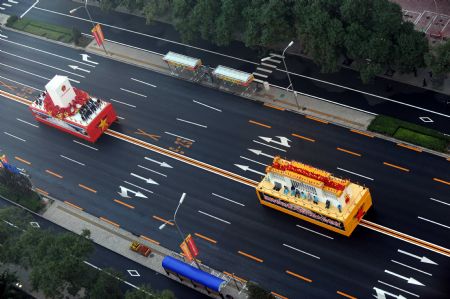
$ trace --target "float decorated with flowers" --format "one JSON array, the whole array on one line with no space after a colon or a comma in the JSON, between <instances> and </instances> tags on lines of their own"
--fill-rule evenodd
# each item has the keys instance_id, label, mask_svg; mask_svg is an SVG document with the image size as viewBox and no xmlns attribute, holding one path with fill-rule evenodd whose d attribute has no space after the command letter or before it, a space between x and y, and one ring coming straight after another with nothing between
<instances>
[{"instance_id":1,"label":"float decorated with flowers","mask_svg":"<svg viewBox=\"0 0 450 299\"><path fill-rule=\"evenodd\" d=\"M113 108L112 104L90 95L86 92L80 89L71 86L68 77L56 75L53 79L49 81L45 87L46 90L39 95L29 106L36 120L91 142L95 142L109 127L113 122L117 120L117 116Z\"/></svg>"}]
</instances>

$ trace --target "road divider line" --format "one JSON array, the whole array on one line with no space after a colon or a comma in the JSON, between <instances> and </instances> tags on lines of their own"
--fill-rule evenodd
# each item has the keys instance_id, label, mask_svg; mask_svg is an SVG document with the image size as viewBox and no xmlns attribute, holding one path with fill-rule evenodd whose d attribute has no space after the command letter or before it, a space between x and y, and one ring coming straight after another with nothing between
<instances>
[{"instance_id":1,"label":"road divider line","mask_svg":"<svg viewBox=\"0 0 450 299\"><path fill-rule=\"evenodd\" d=\"M79 206L72 203L68 201L64 201L64 203L72 207L82 211L84 209L80 207Z\"/></svg>"},{"instance_id":2,"label":"road divider line","mask_svg":"<svg viewBox=\"0 0 450 299\"><path fill-rule=\"evenodd\" d=\"M391 260L391 262L401 265L405 267L419 272L427 275L432 276L432 274L416 268L410 266L399 262L395 260Z\"/></svg>"},{"instance_id":3,"label":"road divider line","mask_svg":"<svg viewBox=\"0 0 450 299\"><path fill-rule=\"evenodd\" d=\"M254 256L239 250L238 252L239 254L244 256L257 262L262 263L263 263L263 260Z\"/></svg>"},{"instance_id":4,"label":"road divider line","mask_svg":"<svg viewBox=\"0 0 450 299\"><path fill-rule=\"evenodd\" d=\"M193 101L193 102L206 107L219 112L222 112L222 110L208 105L198 101L194 100Z\"/></svg>"},{"instance_id":5,"label":"road divider line","mask_svg":"<svg viewBox=\"0 0 450 299\"><path fill-rule=\"evenodd\" d=\"M112 221L107 219L108 218L102 217L100 217L98 218L105 222L110 224L118 228L120 227L120 225Z\"/></svg>"},{"instance_id":6,"label":"road divider line","mask_svg":"<svg viewBox=\"0 0 450 299\"><path fill-rule=\"evenodd\" d=\"M418 295L410 292L397 287L392 285L379 280L378 281L378 282L385 285L393 288L406 293L412 295L416 297L421 297Z\"/></svg>"},{"instance_id":7,"label":"road divider line","mask_svg":"<svg viewBox=\"0 0 450 299\"><path fill-rule=\"evenodd\" d=\"M398 146L412 150L418 152L422 152L422 149L415 147L405 144L401 143L397 143L397 147Z\"/></svg>"},{"instance_id":8,"label":"road divider line","mask_svg":"<svg viewBox=\"0 0 450 299\"><path fill-rule=\"evenodd\" d=\"M137 106L130 104L120 101L110 98L109 100L115 102L128 106L133 108L137 108L135 107Z\"/></svg>"},{"instance_id":9,"label":"road divider line","mask_svg":"<svg viewBox=\"0 0 450 299\"><path fill-rule=\"evenodd\" d=\"M387 162L383 162L384 165L389 166L393 168L394 168L407 172L411 171L410 170L406 168L392 164Z\"/></svg>"},{"instance_id":10,"label":"road divider line","mask_svg":"<svg viewBox=\"0 0 450 299\"><path fill-rule=\"evenodd\" d=\"M93 189L82 184L78 184L79 187L91 192L96 194L97 192L97 191Z\"/></svg>"},{"instance_id":11,"label":"road divider line","mask_svg":"<svg viewBox=\"0 0 450 299\"><path fill-rule=\"evenodd\" d=\"M67 157L63 155L61 155L59 156L65 159L80 165L85 166L85 164L75 160Z\"/></svg>"},{"instance_id":12,"label":"road divider line","mask_svg":"<svg viewBox=\"0 0 450 299\"><path fill-rule=\"evenodd\" d=\"M284 271L288 274L297 278L305 281L311 283L312 281L312 280L299 274L293 272L289 270Z\"/></svg>"},{"instance_id":13,"label":"road divider line","mask_svg":"<svg viewBox=\"0 0 450 299\"><path fill-rule=\"evenodd\" d=\"M188 138L178 135L174 134L170 132L163 132L166 134L176 137L180 138L193 142L195 142L195 140Z\"/></svg>"},{"instance_id":14,"label":"road divider line","mask_svg":"<svg viewBox=\"0 0 450 299\"><path fill-rule=\"evenodd\" d=\"M372 138L376 137L372 134L357 130L353 129L350 129L351 132L361 135L371 138Z\"/></svg>"},{"instance_id":15,"label":"road divider line","mask_svg":"<svg viewBox=\"0 0 450 299\"><path fill-rule=\"evenodd\" d=\"M231 224L231 222L224 220L220 218L207 213L200 210L197 211L202 214L210 217L219 221L229 224Z\"/></svg>"},{"instance_id":16,"label":"road divider line","mask_svg":"<svg viewBox=\"0 0 450 299\"><path fill-rule=\"evenodd\" d=\"M155 244L160 245L160 242L157 241L143 235L140 235L139 237L145 240Z\"/></svg>"},{"instance_id":17,"label":"road divider line","mask_svg":"<svg viewBox=\"0 0 450 299\"><path fill-rule=\"evenodd\" d=\"M135 209L135 207L119 200L115 199L114 198L114 202L115 202L124 206L131 209Z\"/></svg>"},{"instance_id":18,"label":"road divider line","mask_svg":"<svg viewBox=\"0 0 450 299\"><path fill-rule=\"evenodd\" d=\"M130 79L132 80L146 85L156 88L157 86L143 81L133 78Z\"/></svg>"},{"instance_id":19,"label":"road divider line","mask_svg":"<svg viewBox=\"0 0 450 299\"><path fill-rule=\"evenodd\" d=\"M17 120L21 122L37 128L39 128L39 126L35 124L33 124L29 122L23 120L19 118L16 118Z\"/></svg>"},{"instance_id":20,"label":"road divider line","mask_svg":"<svg viewBox=\"0 0 450 299\"><path fill-rule=\"evenodd\" d=\"M268 129L272 128L271 126L258 122L251 120L247 121L252 124L253 124L267 128L270 128Z\"/></svg>"},{"instance_id":21,"label":"road divider line","mask_svg":"<svg viewBox=\"0 0 450 299\"><path fill-rule=\"evenodd\" d=\"M283 246L287 247L294 250L302 253L315 258L318 259L319 259L321 258L317 256L307 252L294 247L287 244L283 244Z\"/></svg>"},{"instance_id":22,"label":"road divider line","mask_svg":"<svg viewBox=\"0 0 450 299\"><path fill-rule=\"evenodd\" d=\"M289 299L289 298L279 294L273 291L271 291L271 294L280 299Z\"/></svg>"},{"instance_id":23,"label":"road divider line","mask_svg":"<svg viewBox=\"0 0 450 299\"><path fill-rule=\"evenodd\" d=\"M372 181L375 179L359 174L355 172L350 171L339 167L337 167L337 169L351 174L365 178L370 180Z\"/></svg>"},{"instance_id":24,"label":"road divider line","mask_svg":"<svg viewBox=\"0 0 450 299\"><path fill-rule=\"evenodd\" d=\"M198 237L214 244L217 244L217 241L211 238L210 238L198 233L193 234Z\"/></svg>"},{"instance_id":25,"label":"road divider line","mask_svg":"<svg viewBox=\"0 0 450 299\"><path fill-rule=\"evenodd\" d=\"M263 106L271 108L277 110L281 111L285 111L285 109L281 107L275 106L267 103L266 102Z\"/></svg>"},{"instance_id":26,"label":"road divider line","mask_svg":"<svg viewBox=\"0 0 450 299\"><path fill-rule=\"evenodd\" d=\"M338 147L336 148L339 152L340 151L356 156L361 157L362 155L358 153L351 151Z\"/></svg>"},{"instance_id":27,"label":"road divider line","mask_svg":"<svg viewBox=\"0 0 450 299\"><path fill-rule=\"evenodd\" d=\"M242 157L242 159L250 161L257 164L261 165L265 167L269 166L268 165L257 161L251 159L243 156L240 156L241 159Z\"/></svg>"},{"instance_id":28,"label":"road divider line","mask_svg":"<svg viewBox=\"0 0 450 299\"><path fill-rule=\"evenodd\" d=\"M241 281L239 282L247 283L247 280L244 279L240 277L226 271L223 271L223 273L235 279L236 280Z\"/></svg>"},{"instance_id":29,"label":"road divider line","mask_svg":"<svg viewBox=\"0 0 450 299\"><path fill-rule=\"evenodd\" d=\"M44 195L47 196L50 194L42 189L35 187L34 189L39 193Z\"/></svg>"},{"instance_id":30,"label":"road divider line","mask_svg":"<svg viewBox=\"0 0 450 299\"><path fill-rule=\"evenodd\" d=\"M219 195L215 193L212 193L212 195L217 197L228 201L241 206L245 206L245 205L241 203L227 198L223 196Z\"/></svg>"},{"instance_id":31,"label":"road divider line","mask_svg":"<svg viewBox=\"0 0 450 299\"><path fill-rule=\"evenodd\" d=\"M429 199L432 200L436 202L442 203L442 204L450 206L450 203L449 203L442 201L432 198Z\"/></svg>"},{"instance_id":32,"label":"road divider line","mask_svg":"<svg viewBox=\"0 0 450 299\"><path fill-rule=\"evenodd\" d=\"M45 169L45 172L60 179L63 179L63 176L59 174L47 169L46 171Z\"/></svg>"},{"instance_id":33,"label":"road divider line","mask_svg":"<svg viewBox=\"0 0 450 299\"><path fill-rule=\"evenodd\" d=\"M329 122L325 120L322 120L322 119L307 115L306 114L305 118L316 121L317 122L323 123L324 124L328 124Z\"/></svg>"},{"instance_id":34,"label":"road divider line","mask_svg":"<svg viewBox=\"0 0 450 299\"><path fill-rule=\"evenodd\" d=\"M154 215L152 217L157 220L169 225L173 226L175 224L170 221L164 219L158 216Z\"/></svg>"},{"instance_id":35,"label":"road divider line","mask_svg":"<svg viewBox=\"0 0 450 299\"><path fill-rule=\"evenodd\" d=\"M73 142L86 147L92 149L96 151L98 151L98 149L94 147L90 146L76 140L73 140Z\"/></svg>"},{"instance_id":36,"label":"road divider line","mask_svg":"<svg viewBox=\"0 0 450 299\"><path fill-rule=\"evenodd\" d=\"M315 140L311 138L310 138L300 135L293 133L291 135L298 138L312 142L315 142Z\"/></svg>"},{"instance_id":37,"label":"road divider line","mask_svg":"<svg viewBox=\"0 0 450 299\"><path fill-rule=\"evenodd\" d=\"M450 186L450 182L437 178L433 178L434 181L442 183Z\"/></svg>"},{"instance_id":38,"label":"road divider line","mask_svg":"<svg viewBox=\"0 0 450 299\"><path fill-rule=\"evenodd\" d=\"M450 229L450 226L445 225L429 219L419 216L418 217L419 219L435 224L446 228L449 229Z\"/></svg>"},{"instance_id":39,"label":"road divider line","mask_svg":"<svg viewBox=\"0 0 450 299\"><path fill-rule=\"evenodd\" d=\"M50 79L52 78L49 78L32 73L25 70L20 69L3 63L0 63L0 65L2 65L9 68L25 73L39 78L44 79L48 81L52 80Z\"/></svg>"},{"instance_id":40,"label":"road divider line","mask_svg":"<svg viewBox=\"0 0 450 299\"><path fill-rule=\"evenodd\" d=\"M129 90L124 88L120 88L120 90L136 95L137 95L141 97L147 98L147 95L142 94Z\"/></svg>"},{"instance_id":41,"label":"road divider line","mask_svg":"<svg viewBox=\"0 0 450 299\"><path fill-rule=\"evenodd\" d=\"M154 192L150 190L144 188L134 184L127 181L125 181L123 182L139 189L150 193L153 194Z\"/></svg>"},{"instance_id":42,"label":"road divider line","mask_svg":"<svg viewBox=\"0 0 450 299\"><path fill-rule=\"evenodd\" d=\"M146 170L162 176L165 177L166 177L168 176L164 174L148 168L141 165L136 165L139 167Z\"/></svg>"},{"instance_id":43,"label":"road divider line","mask_svg":"<svg viewBox=\"0 0 450 299\"><path fill-rule=\"evenodd\" d=\"M32 165L32 163L24 159L17 156L14 157L14 158L19 161L28 165Z\"/></svg>"},{"instance_id":44,"label":"road divider line","mask_svg":"<svg viewBox=\"0 0 450 299\"><path fill-rule=\"evenodd\" d=\"M23 13L22 14L19 18L21 19L22 18L34 7L35 7L36 4L39 3L39 0L36 0L32 6L31 6Z\"/></svg>"},{"instance_id":45,"label":"road divider line","mask_svg":"<svg viewBox=\"0 0 450 299\"><path fill-rule=\"evenodd\" d=\"M198 126L203 128L207 128L207 126L205 125L200 124L193 122L178 118L176 118L176 120L187 123Z\"/></svg>"},{"instance_id":46,"label":"road divider line","mask_svg":"<svg viewBox=\"0 0 450 299\"><path fill-rule=\"evenodd\" d=\"M336 293L347 298L352 299L357 299L357 297L355 297L341 291L337 291Z\"/></svg>"},{"instance_id":47,"label":"road divider line","mask_svg":"<svg viewBox=\"0 0 450 299\"><path fill-rule=\"evenodd\" d=\"M272 148L276 149L280 151L286 152L286 150L270 145L264 143L256 140L253 140L253 142L266 146Z\"/></svg>"},{"instance_id":48,"label":"road divider line","mask_svg":"<svg viewBox=\"0 0 450 299\"><path fill-rule=\"evenodd\" d=\"M9 136L19 140L23 142L26 142L26 140L16 136L10 133L6 132L3 133Z\"/></svg>"},{"instance_id":49,"label":"road divider line","mask_svg":"<svg viewBox=\"0 0 450 299\"><path fill-rule=\"evenodd\" d=\"M330 239L334 239L333 237L320 233L308 228L302 226L297 224L296 226L303 229L311 232L322 236Z\"/></svg>"}]
</instances>

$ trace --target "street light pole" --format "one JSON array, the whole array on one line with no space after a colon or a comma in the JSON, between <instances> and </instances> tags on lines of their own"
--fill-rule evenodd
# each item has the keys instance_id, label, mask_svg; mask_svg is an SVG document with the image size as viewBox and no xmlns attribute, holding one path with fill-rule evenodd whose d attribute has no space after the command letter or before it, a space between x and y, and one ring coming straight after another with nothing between
<instances>
[{"instance_id":1,"label":"street light pole","mask_svg":"<svg viewBox=\"0 0 450 299\"><path fill-rule=\"evenodd\" d=\"M286 72L290 85L288 86L287 90L289 90L289 86L291 87L296 101L297 107L300 111L300 107L299 103L298 98L291 80L290 74L289 74L285 60L285 53L288 48L292 46L294 42L292 40L286 47L283 51L282 56L283 63L285 68Z\"/></svg>"}]
</instances>

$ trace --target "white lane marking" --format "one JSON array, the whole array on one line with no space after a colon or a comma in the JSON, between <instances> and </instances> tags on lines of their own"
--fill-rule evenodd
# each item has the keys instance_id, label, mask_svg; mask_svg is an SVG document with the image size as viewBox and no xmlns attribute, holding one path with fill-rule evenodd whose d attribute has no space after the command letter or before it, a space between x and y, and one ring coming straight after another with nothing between
<instances>
[{"instance_id":1,"label":"white lane marking","mask_svg":"<svg viewBox=\"0 0 450 299\"><path fill-rule=\"evenodd\" d=\"M217 197L228 201L241 206L245 206L246 205L239 202L229 199L223 196L219 195L215 193L212 193L212 195Z\"/></svg>"},{"instance_id":2,"label":"white lane marking","mask_svg":"<svg viewBox=\"0 0 450 299\"><path fill-rule=\"evenodd\" d=\"M263 63L265 62L261 63L261 65L265 65L264 66L276 69L278 67L276 66L271 64Z\"/></svg>"},{"instance_id":3,"label":"white lane marking","mask_svg":"<svg viewBox=\"0 0 450 299\"><path fill-rule=\"evenodd\" d=\"M143 81L133 78L130 79L132 80L152 87L157 87L157 86Z\"/></svg>"},{"instance_id":4,"label":"white lane marking","mask_svg":"<svg viewBox=\"0 0 450 299\"><path fill-rule=\"evenodd\" d=\"M241 159L242 157L242 159L250 161L263 166L267 166L269 165L256 161L251 159L243 156L240 156Z\"/></svg>"},{"instance_id":5,"label":"white lane marking","mask_svg":"<svg viewBox=\"0 0 450 299\"><path fill-rule=\"evenodd\" d=\"M5 10L5 8L0 6L0 10Z\"/></svg>"},{"instance_id":6,"label":"white lane marking","mask_svg":"<svg viewBox=\"0 0 450 299\"><path fill-rule=\"evenodd\" d=\"M225 57L249 63L256 65L258 65L258 63L251 61L239 58L224 54L208 50L174 41L146 34L115 26L100 22L95 22L103 26L112 28L132 33L139 35L148 37L163 41L174 44L183 46L189 48L195 49L210 53L216 54ZM36 7L36 9L49 12L55 14L61 15L72 18L85 21L86 22L91 23L90 19L86 19L68 14L66 14L46 9L38 7Z\"/></svg>"},{"instance_id":7,"label":"white lane marking","mask_svg":"<svg viewBox=\"0 0 450 299\"><path fill-rule=\"evenodd\" d=\"M126 118L119 116L116 117L120 119L123 120Z\"/></svg>"},{"instance_id":8,"label":"white lane marking","mask_svg":"<svg viewBox=\"0 0 450 299\"><path fill-rule=\"evenodd\" d=\"M108 100L113 101L124 105L134 108L136 108L136 106L123 102L116 100L115 100L111 98Z\"/></svg>"},{"instance_id":9,"label":"white lane marking","mask_svg":"<svg viewBox=\"0 0 450 299\"><path fill-rule=\"evenodd\" d=\"M252 149L247 149L250 151L255 154L259 156L260 155L273 159L275 157L271 155L265 153L260 150Z\"/></svg>"},{"instance_id":10,"label":"white lane marking","mask_svg":"<svg viewBox=\"0 0 450 299\"><path fill-rule=\"evenodd\" d=\"M377 299L387 299L387 295L390 295L388 296L390 299L390 296L394 297L396 299L407 299L407 298L400 294L401 295L394 294L384 290L380 288L374 287L372 288L376 291L376 296L374 293L373 296Z\"/></svg>"},{"instance_id":11,"label":"white lane marking","mask_svg":"<svg viewBox=\"0 0 450 299\"><path fill-rule=\"evenodd\" d=\"M20 71L27 74L40 78L44 79L48 81L52 80L51 79L46 77L35 74L18 68L5 64L0 62L0 65L2 65L18 71Z\"/></svg>"},{"instance_id":12,"label":"white lane marking","mask_svg":"<svg viewBox=\"0 0 450 299\"><path fill-rule=\"evenodd\" d=\"M257 136L268 143L273 143L284 146L290 148L289 142L293 142L291 140L285 137L281 136L276 136L277 139L278 137L280 141L279 142L274 139L270 138L271 137Z\"/></svg>"},{"instance_id":13,"label":"white lane marking","mask_svg":"<svg viewBox=\"0 0 450 299\"><path fill-rule=\"evenodd\" d=\"M16 42L9 40L3 40L6 42L14 44L20 46L30 49L56 57L81 64L92 67L95 67L87 63L81 62L77 60L69 58L56 54L49 52L36 48L26 45Z\"/></svg>"},{"instance_id":14,"label":"white lane marking","mask_svg":"<svg viewBox=\"0 0 450 299\"><path fill-rule=\"evenodd\" d=\"M322 236L330 239L334 239L333 237L323 234L308 228L302 226L297 224L296 226L303 229L311 232Z\"/></svg>"},{"instance_id":15,"label":"white lane marking","mask_svg":"<svg viewBox=\"0 0 450 299\"><path fill-rule=\"evenodd\" d=\"M98 149L94 147L90 146L76 140L73 140L73 142L81 145L94 150L97 151L98 151Z\"/></svg>"},{"instance_id":16,"label":"white lane marking","mask_svg":"<svg viewBox=\"0 0 450 299\"><path fill-rule=\"evenodd\" d=\"M269 70L259 67L257 67L257 70L268 73L272 73L273 71L274 70Z\"/></svg>"},{"instance_id":17,"label":"white lane marking","mask_svg":"<svg viewBox=\"0 0 450 299\"><path fill-rule=\"evenodd\" d=\"M147 98L147 95L142 94L129 90L124 88L120 88L120 90L133 94L137 95L141 97Z\"/></svg>"},{"instance_id":18,"label":"white lane marking","mask_svg":"<svg viewBox=\"0 0 450 299\"><path fill-rule=\"evenodd\" d=\"M26 142L26 140L18 137L14 135L7 132L4 132L4 134L5 134L12 137L22 141L25 142Z\"/></svg>"},{"instance_id":19,"label":"white lane marking","mask_svg":"<svg viewBox=\"0 0 450 299\"><path fill-rule=\"evenodd\" d=\"M165 162L161 162L150 158L148 157L144 157L144 159L145 159L152 162L157 164L161 167L168 168L173 168L172 166Z\"/></svg>"},{"instance_id":20,"label":"white lane marking","mask_svg":"<svg viewBox=\"0 0 450 299\"><path fill-rule=\"evenodd\" d=\"M396 273L389 270L384 270L385 273L395 276L403 280L407 281L408 284L412 284L421 286L425 286L424 284L418 281L412 277L406 277Z\"/></svg>"},{"instance_id":21,"label":"white lane marking","mask_svg":"<svg viewBox=\"0 0 450 299\"><path fill-rule=\"evenodd\" d=\"M133 193L135 197L143 198L147 199L148 197L141 193L142 192L132 190L122 186L119 186L120 190L120 192L116 192L122 197L125 198L131 198L128 194L128 192Z\"/></svg>"},{"instance_id":22,"label":"white lane marking","mask_svg":"<svg viewBox=\"0 0 450 299\"><path fill-rule=\"evenodd\" d=\"M405 264L399 262L395 260L391 260L391 262L401 265L407 268L412 269L419 272L427 275L432 276L432 274L418 269Z\"/></svg>"},{"instance_id":23,"label":"white lane marking","mask_svg":"<svg viewBox=\"0 0 450 299\"><path fill-rule=\"evenodd\" d=\"M85 164L70 158L63 155L60 155L60 157L61 157L72 162L76 163L80 165L85 166Z\"/></svg>"},{"instance_id":24,"label":"white lane marking","mask_svg":"<svg viewBox=\"0 0 450 299\"><path fill-rule=\"evenodd\" d=\"M158 185L160 184L158 183L152 179L150 178L146 178L141 176L134 173L130 173L131 176L135 177L144 181L149 184Z\"/></svg>"},{"instance_id":25,"label":"white lane marking","mask_svg":"<svg viewBox=\"0 0 450 299\"><path fill-rule=\"evenodd\" d=\"M6 39L8 38L8 36L1 34L0 35L1 38ZM6 41L7 40L5 40L5 41Z\"/></svg>"},{"instance_id":26,"label":"white lane marking","mask_svg":"<svg viewBox=\"0 0 450 299\"><path fill-rule=\"evenodd\" d=\"M99 63L88 59L91 57L87 54L85 53L81 53L83 54L80 54L82 58L83 61L96 65L100 64ZM93 67L96 67L92 65L90 65Z\"/></svg>"},{"instance_id":27,"label":"white lane marking","mask_svg":"<svg viewBox=\"0 0 450 299\"><path fill-rule=\"evenodd\" d=\"M139 277L140 275L138 271L136 270L128 270L126 271L130 274L128 275L135 277Z\"/></svg>"},{"instance_id":28,"label":"white lane marking","mask_svg":"<svg viewBox=\"0 0 450 299\"><path fill-rule=\"evenodd\" d=\"M39 3L39 0L35 0L37 1L23 13L20 17L21 18L22 18L34 7L35 7L36 4Z\"/></svg>"},{"instance_id":29,"label":"white lane marking","mask_svg":"<svg viewBox=\"0 0 450 299\"><path fill-rule=\"evenodd\" d=\"M281 149L280 148L270 145L266 144L262 142L255 140L253 140L253 142L269 147L285 152L287 151L283 149Z\"/></svg>"},{"instance_id":30,"label":"white lane marking","mask_svg":"<svg viewBox=\"0 0 450 299\"><path fill-rule=\"evenodd\" d=\"M299 249L294 247L287 244L283 244L283 246L284 246L297 251L302 253L308 255L317 259L319 259L321 258L317 256L312 254L305 251L303 251Z\"/></svg>"},{"instance_id":31,"label":"white lane marking","mask_svg":"<svg viewBox=\"0 0 450 299\"><path fill-rule=\"evenodd\" d=\"M12 5L8 3L2 3L3 6L8 7L12 7Z\"/></svg>"},{"instance_id":32,"label":"white lane marking","mask_svg":"<svg viewBox=\"0 0 450 299\"><path fill-rule=\"evenodd\" d=\"M0 76L0 78L10 81L14 83L19 84L24 86L35 90L38 91L42 92L44 90L39 89L29 85L13 80L2 76Z\"/></svg>"},{"instance_id":33,"label":"white lane marking","mask_svg":"<svg viewBox=\"0 0 450 299\"><path fill-rule=\"evenodd\" d=\"M16 118L17 120L21 122L37 128L39 128L39 126L35 124L33 124L31 123L18 118Z\"/></svg>"},{"instance_id":34,"label":"white lane marking","mask_svg":"<svg viewBox=\"0 0 450 299\"><path fill-rule=\"evenodd\" d=\"M167 175L161 173L154 170L148 168L141 165L136 165L139 167L148 171L152 172L156 174L158 174L164 177L167 177Z\"/></svg>"},{"instance_id":35,"label":"white lane marking","mask_svg":"<svg viewBox=\"0 0 450 299\"><path fill-rule=\"evenodd\" d=\"M102 269L86 261L83 261L84 263L95 269L100 270Z\"/></svg>"},{"instance_id":36,"label":"white lane marking","mask_svg":"<svg viewBox=\"0 0 450 299\"><path fill-rule=\"evenodd\" d=\"M234 164L236 166L244 171L248 171L261 175L261 176L265 176L267 174L259 172L250 168L250 167L246 165Z\"/></svg>"},{"instance_id":37,"label":"white lane marking","mask_svg":"<svg viewBox=\"0 0 450 299\"><path fill-rule=\"evenodd\" d=\"M174 134L170 132L166 132L168 131L164 132L166 134L177 137L187 140L192 141L190 142L195 142L195 140L191 139L178 135Z\"/></svg>"},{"instance_id":38,"label":"white lane marking","mask_svg":"<svg viewBox=\"0 0 450 299\"><path fill-rule=\"evenodd\" d=\"M421 261L419 262L430 264L438 265L437 263L424 256L421 257L408 252L404 251L400 249L398 249L398 252L409 256L417 259Z\"/></svg>"},{"instance_id":39,"label":"white lane marking","mask_svg":"<svg viewBox=\"0 0 450 299\"><path fill-rule=\"evenodd\" d=\"M446 205L450 206L450 203L445 203L447 202L442 201L432 198L429 199L443 204Z\"/></svg>"},{"instance_id":40,"label":"white lane marking","mask_svg":"<svg viewBox=\"0 0 450 299\"><path fill-rule=\"evenodd\" d=\"M69 67L75 70L79 70L86 73L90 73L91 72L90 70L84 69L76 65L68 65Z\"/></svg>"},{"instance_id":41,"label":"white lane marking","mask_svg":"<svg viewBox=\"0 0 450 299\"><path fill-rule=\"evenodd\" d=\"M70 74L76 76L83 78L85 78L85 76L72 72L66 70L50 65L44 63L31 59L18 55L1 50L0 51L8 55L22 59L26 61L32 62L46 67Z\"/></svg>"},{"instance_id":42,"label":"white lane marking","mask_svg":"<svg viewBox=\"0 0 450 299\"><path fill-rule=\"evenodd\" d=\"M338 167L337 168L337 169L351 174L365 178L369 180L374 181L374 179L360 174L354 172Z\"/></svg>"},{"instance_id":43,"label":"white lane marking","mask_svg":"<svg viewBox=\"0 0 450 299\"><path fill-rule=\"evenodd\" d=\"M210 106L198 101L194 100L193 101L193 102L204 106L217 111L220 112L222 112L222 110L214 107Z\"/></svg>"},{"instance_id":44,"label":"white lane marking","mask_svg":"<svg viewBox=\"0 0 450 299\"><path fill-rule=\"evenodd\" d=\"M137 185L131 183L127 181L125 181L123 182L139 189L150 193L153 194L154 192L141 187Z\"/></svg>"},{"instance_id":45,"label":"white lane marking","mask_svg":"<svg viewBox=\"0 0 450 299\"><path fill-rule=\"evenodd\" d=\"M133 284L127 281L122 279L119 277L114 276L107 272L105 272L100 268L86 261L83 261L83 262L91 267L92 267L97 270L101 271L107 274L130 286L143 292L148 294L149 295L153 296L153 294L151 294L142 289L141 289Z\"/></svg>"},{"instance_id":46,"label":"white lane marking","mask_svg":"<svg viewBox=\"0 0 450 299\"><path fill-rule=\"evenodd\" d=\"M267 75L254 72L253 71L253 75L256 76L264 78L268 78L268 76Z\"/></svg>"},{"instance_id":47,"label":"white lane marking","mask_svg":"<svg viewBox=\"0 0 450 299\"><path fill-rule=\"evenodd\" d=\"M420 216L418 216L418 218L431 223L444 227L448 229L450 229L450 226L445 225L434 221L428 219Z\"/></svg>"},{"instance_id":48,"label":"white lane marking","mask_svg":"<svg viewBox=\"0 0 450 299\"><path fill-rule=\"evenodd\" d=\"M9 3L17 4L20 2L12 0L8 0Z\"/></svg>"},{"instance_id":49,"label":"white lane marking","mask_svg":"<svg viewBox=\"0 0 450 299\"><path fill-rule=\"evenodd\" d=\"M397 287L389 284L382 281L378 280L379 283L386 285L398 290L411 295L418 297L421 297L418 295L410 292Z\"/></svg>"},{"instance_id":50,"label":"white lane marking","mask_svg":"<svg viewBox=\"0 0 450 299\"><path fill-rule=\"evenodd\" d=\"M207 126L193 122L178 118L176 118L176 120L187 123L201 127L206 128L207 128Z\"/></svg>"},{"instance_id":51,"label":"white lane marking","mask_svg":"<svg viewBox=\"0 0 450 299\"><path fill-rule=\"evenodd\" d=\"M228 224L231 224L231 222L227 221L217 217L204 212L200 210L197 211L202 214L203 214L212 218Z\"/></svg>"}]
</instances>

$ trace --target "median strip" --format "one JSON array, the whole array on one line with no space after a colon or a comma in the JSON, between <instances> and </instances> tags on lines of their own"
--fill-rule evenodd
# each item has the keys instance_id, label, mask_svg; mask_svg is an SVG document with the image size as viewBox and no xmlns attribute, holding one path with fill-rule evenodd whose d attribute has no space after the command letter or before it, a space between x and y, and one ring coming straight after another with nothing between
<instances>
[{"instance_id":1,"label":"median strip","mask_svg":"<svg viewBox=\"0 0 450 299\"><path fill-rule=\"evenodd\" d=\"M93 193L97 193L97 191L93 189L82 184L78 184L79 187L84 189Z\"/></svg>"},{"instance_id":2,"label":"median strip","mask_svg":"<svg viewBox=\"0 0 450 299\"><path fill-rule=\"evenodd\" d=\"M410 170L406 168L392 164L387 162L383 162L384 165L392 167L406 172L409 172Z\"/></svg>"},{"instance_id":3,"label":"median strip","mask_svg":"<svg viewBox=\"0 0 450 299\"><path fill-rule=\"evenodd\" d=\"M312 281L312 280L303 276L293 272L289 270L286 270L286 273L290 275L305 281L311 283Z\"/></svg>"},{"instance_id":4,"label":"median strip","mask_svg":"<svg viewBox=\"0 0 450 299\"><path fill-rule=\"evenodd\" d=\"M358 153L344 149L343 148L337 147L336 149L343 152L356 156L361 157L362 155Z\"/></svg>"},{"instance_id":5,"label":"median strip","mask_svg":"<svg viewBox=\"0 0 450 299\"><path fill-rule=\"evenodd\" d=\"M263 260L254 256L249 254L242 251L238 251L238 253L248 258L258 262L261 263L263 262Z\"/></svg>"},{"instance_id":6,"label":"median strip","mask_svg":"<svg viewBox=\"0 0 450 299\"><path fill-rule=\"evenodd\" d=\"M63 179L63 176L60 175L54 172L47 169L45 172L58 178Z\"/></svg>"},{"instance_id":7,"label":"median strip","mask_svg":"<svg viewBox=\"0 0 450 299\"><path fill-rule=\"evenodd\" d=\"M213 239L210 238L198 233L195 233L194 235L205 240L214 244L217 244L217 241Z\"/></svg>"},{"instance_id":8,"label":"median strip","mask_svg":"<svg viewBox=\"0 0 450 299\"><path fill-rule=\"evenodd\" d=\"M293 133L291 135L298 138L312 142L315 142L315 140L304 136Z\"/></svg>"},{"instance_id":9,"label":"median strip","mask_svg":"<svg viewBox=\"0 0 450 299\"><path fill-rule=\"evenodd\" d=\"M128 208L132 209L136 208L133 206L128 204L116 199L114 199L114 203L115 202L124 206Z\"/></svg>"},{"instance_id":10,"label":"median strip","mask_svg":"<svg viewBox=\"0 0 450 299\"><path fill-rule=\"evenodd\" d=\"M249 124L250 123L261 126L267 128L271 128L271 126L261 123L251 120L249 120Z\"/></svg>"},{"instance_id":11,"label":"median strip","mask_svg":"<svg viewBox=\"0 0 450 299\"><path fill-rule=\"evenodd\" d=\"M346 297L350 299L357 299L357 297L352 296L340 291L337 291L337 295L338 294L342 296Z\"/></svg>"},{"instance_id":12,"label":"median strip","mask_svg":"<svg viewBox=\"0 0 450 299\"><path fill-rule=\"evenodd\" d=\"M32 163L26 160L16 156L14 158L19 161L28 165L31 165Z\"/></svg>"},{"instance_id":13,"label":"median strip","mask_svg":"<svg viewBox=\"0 0 450 299\"><path fill-rule=\"evenodd\" d=\"M437 178L433 178L434 181L442 183L448 185L450 185L450 182Z\"/></svg>"},{"instance_id":14,"label":"median strip","mask_svg":"<svg viewBox=\"0 0 450 299\"><path fill-rule=\"evenodd\" d=\"M110 224L118 228L120 227L120 225L114 222L103 217L100 217L98 218L105 222Z\"/></svg>"}]
</instances>

